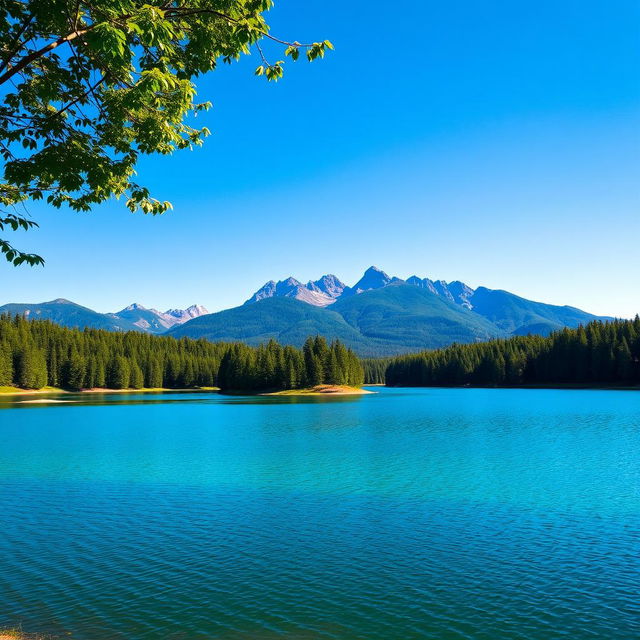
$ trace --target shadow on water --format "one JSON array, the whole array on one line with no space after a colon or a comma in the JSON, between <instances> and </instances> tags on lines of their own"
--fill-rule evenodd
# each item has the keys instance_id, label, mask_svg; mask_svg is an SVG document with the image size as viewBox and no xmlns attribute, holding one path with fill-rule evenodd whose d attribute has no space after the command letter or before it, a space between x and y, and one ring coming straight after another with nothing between
<instances>
[{"instance_id":1,"label":"shadow on water","mask_svg":"<svg viewBox=\"0 0 640 640\"><path fill-rule=\"evenodd\" d=\"M77 406L140 405L187 403L237 405L268 405L301 404L349 403L361 400L365 395L337 395L315 396L310 395L290 396L230 395L209 391L156 391L158 392L128 393L107 392L103 393L47 393L28 395L21 394L0 396L0 409L31 408L31 409L42 408Z\"/></svg>"}]
</instances>

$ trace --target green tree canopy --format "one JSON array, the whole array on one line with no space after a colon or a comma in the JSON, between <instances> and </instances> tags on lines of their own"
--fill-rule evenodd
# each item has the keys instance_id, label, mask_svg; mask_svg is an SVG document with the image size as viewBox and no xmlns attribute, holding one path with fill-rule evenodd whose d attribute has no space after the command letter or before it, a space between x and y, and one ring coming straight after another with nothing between
<instances>
[{"instance_id":1,"label":"green tree canopy","mask_svg":"<svg viewBox=\"0 0 640 640\"><path fill-rule=\"evenodd\" d=\"M45 200L56 208L66 205L80 212L113 197L124 197L129 210L160 215L171 207L169 202L157 200L135 180L135 168L140 154L167 153L201 144L209 130L192 126L191 116L210 107L210 102L196 102L196 79L222 62L230 63L255 49L261 61L255 73L277 81L283 74L284 60L269 62L258 41L266 38L283 48L283 58L297 59L302 49L310 61L322 56L333 45L328 41L306 43L290 42L272 36L264 14L274 5L271 0L0 0L0 151L5 165L0 187L0 231L38 226L15 206L28 200ZM42 257L19 251L0 237L0 251L12 264L43 264Z\"/></svg>"},{"instance_id":2,"label":"green tree canopy","mask_svg":"<svg viewBox=\"0 0 640 640\"><path fill-rule=\"evenodd\" d=\"M377 361L369 360L364 363L368 380L380 379L380 364L385 364L384 381L391 386L510 386L546 384L609 384L638 385L640 381L640 316L632 320L594 321L585 326L574 329L565 328L545 337L535 335L521 336L463 345L454 344L446 348Z\"/></svg>"}]
</instances>

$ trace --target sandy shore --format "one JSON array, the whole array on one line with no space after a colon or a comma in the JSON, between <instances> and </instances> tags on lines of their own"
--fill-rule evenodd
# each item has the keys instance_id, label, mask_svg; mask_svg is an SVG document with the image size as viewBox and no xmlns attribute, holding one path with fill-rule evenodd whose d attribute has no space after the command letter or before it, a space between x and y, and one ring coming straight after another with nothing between
<instances>
[{"instance_id":1,"label":"sandy shore","mask_svg":"<svg viewBox=\"0 0 640 640\"><path fill-rule=\"evenodd\" d=\"M288 390L261 394L259 395L272 396L285 396L314 395L318 396L327 395L358 395L376 393L357 387L353 387L341 385L320 385L310 388Z\"/></svg>"},{"instance_id":2,"label":"sandy shore","mask_svg":"<svg viewBox=\"0 0 640 640\"><path fill-rule=\"evenodd\" d=\"M197 392L201 391L206 392L212 392L219 391L219 388L215 387L199 387L197 388L186 388L182 389L162 388L152 388L130 389L121 389L99 388L83 389L78 393L141 393L164 392L168 393L175 392Z\"/></svg>"},{"instance_id":3,"label":"sandy shore","mask_svg":"<svg viewBox=\"0 0 640 640\"><path fill-rule=\"evenodd\" d=\"M163 392L167 393L178 392L212 392L220 390L216 387L204 387L188 389L153 388L131 389L120 389L98 388L83 389L78 391L70 391L53 387L47 387L35 390L27 390L15 387L0 387L0 396L26 396L48 394L61 394L59 395L72 394L113 393L152 393ZM37 402L35 400L29 402ZM48 400L44 399L43 402Z\"/></svg>"}]
</instances>

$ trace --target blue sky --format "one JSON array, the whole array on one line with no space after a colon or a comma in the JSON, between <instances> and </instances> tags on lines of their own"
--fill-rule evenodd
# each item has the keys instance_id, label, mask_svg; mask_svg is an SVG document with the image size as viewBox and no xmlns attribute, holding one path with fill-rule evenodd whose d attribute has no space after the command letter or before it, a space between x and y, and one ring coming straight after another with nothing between
<instances>
[{"instance_id":1,"label":"blue sky","mask_svg":"<svg viewBox=\"0 0 640 640\"><path fill-rule=\"evenodd\" d=\"M596 313L630 317L640 310L640 4L636 1L447 2L405 1L394 6L376 1L293 0L279 3L270 15L274 35L297 40L331 39L337 49L321 62L289 64L283 80L276 84L254 77L255 56L207 76L199 83L199 98L213 100L214 108L197 119L213 131L204 148L166 158L146 158L139 168L139 179L159 197L173 202L174 212L155 218L129 214L120 203L109 203L87 215L30 206L42 229L11 238L17 246L44 254L46 268L13 268L0 263L0 301L41 301L63 296L100 311L115 311L134 301L161 309L200 303L213 311L238 305L267 280L293 276L305 281L330 271L351 285L371 263L398 277L417 275L505 289L536 300L577 306Z\"/></svg>"}]
</instances>

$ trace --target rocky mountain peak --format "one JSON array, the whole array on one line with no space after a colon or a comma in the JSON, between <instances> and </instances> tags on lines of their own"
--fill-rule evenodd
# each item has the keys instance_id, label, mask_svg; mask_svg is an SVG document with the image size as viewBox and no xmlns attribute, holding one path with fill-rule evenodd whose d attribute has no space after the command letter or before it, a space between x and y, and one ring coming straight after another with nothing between
<instances>
[{"instance_id":1,"label":"rocky mountain peak","mask_svg":"<svg viewBox=\"0 0 640 640\"><path fill-rule=\"evenodd\" d=\"M188 307L185 311L191 317L198 317L202 315L208 315L209 313L208 309L202 305L195 304Z\"/></svg>"},{"instance_id":2,"label":"rocky mountain peak","mask_svg":"<svg viewBox=\"0 0 640 640\"><path fill-rule=\"evenodd\" d=\"M268 281L247 300L245 304L253 303L266 298L277 297L291 297L315 306L328 306L340 298L350 296L396 284L408 284L422 288L457 305L472 309L472 299L475 292L472 288L460 281L455 281L448 283L444 280L433 280L414 275L405 280L390 276L384 271L372 264L364 273L358 282L352 287L348 287L336 276L332 274L326 274L317 280L308 282L305 286L298 280L291 276L284 280L276 282L272 280Z\"/></svg>"},{"instance_id":3,"label":"rocky mountain peak","mask_svg":"<svg viewBox=\"0 0 640 640\"><path fill-rule=\"evenodd\" d=\"M209 311L202 305L194 304L185 309L169 309L163 313L177 319L181 322L204 315L208 315Z\"/></svg>"},{"instance_id":4,"label":"rocky mountain peak","mask_svg":"<svg viewBox=\"0 0 640 640\"><path fill-rule=\"evenodd\" d=\"M202 305L193 305L187 309L170 309L165 312L161 312L153 308L147 308L138 303L133 303L114 314L110 314L112 317L127 321L135 327L151 333L162 333L168 329L176 325L182 324L198 316L207 314L208 312Z\"/></svg>"},{"instance_id":5,"label":"rocky mountain peak","mask_svg":"<svg viewBox=\"0 0 640 640\"><path fill-rule=\"evenodd\" d=\"M391 283L394 279L389 276L383 271L375 266L370 266L365 272L362 277L349 291L350 294L356 294L373 289L376 289L384 287Z\"/></svg>"},{"instance_id":6,"label":"rocky mountain peak","mask_svg":"<svg viewBox=\"0 0 640 640\"><path fill-rule=\"evenodd\" d=\"M347 286L333 274L327 274L315 281L309 281L306 286L309 290L321 292L333 299L338 298Z\"/></svg>"},{"instance_id":7,"label":"rocky mountain peak","mask_svg":"<svg viewBox=\"0 0 640 640\"><path fill-rule=\"evenodd\" d=\"M116 313L121 313L129 311L145 311L148 309L147 308L140 304L135 302Z\"/></svg>"}]
</instances>

